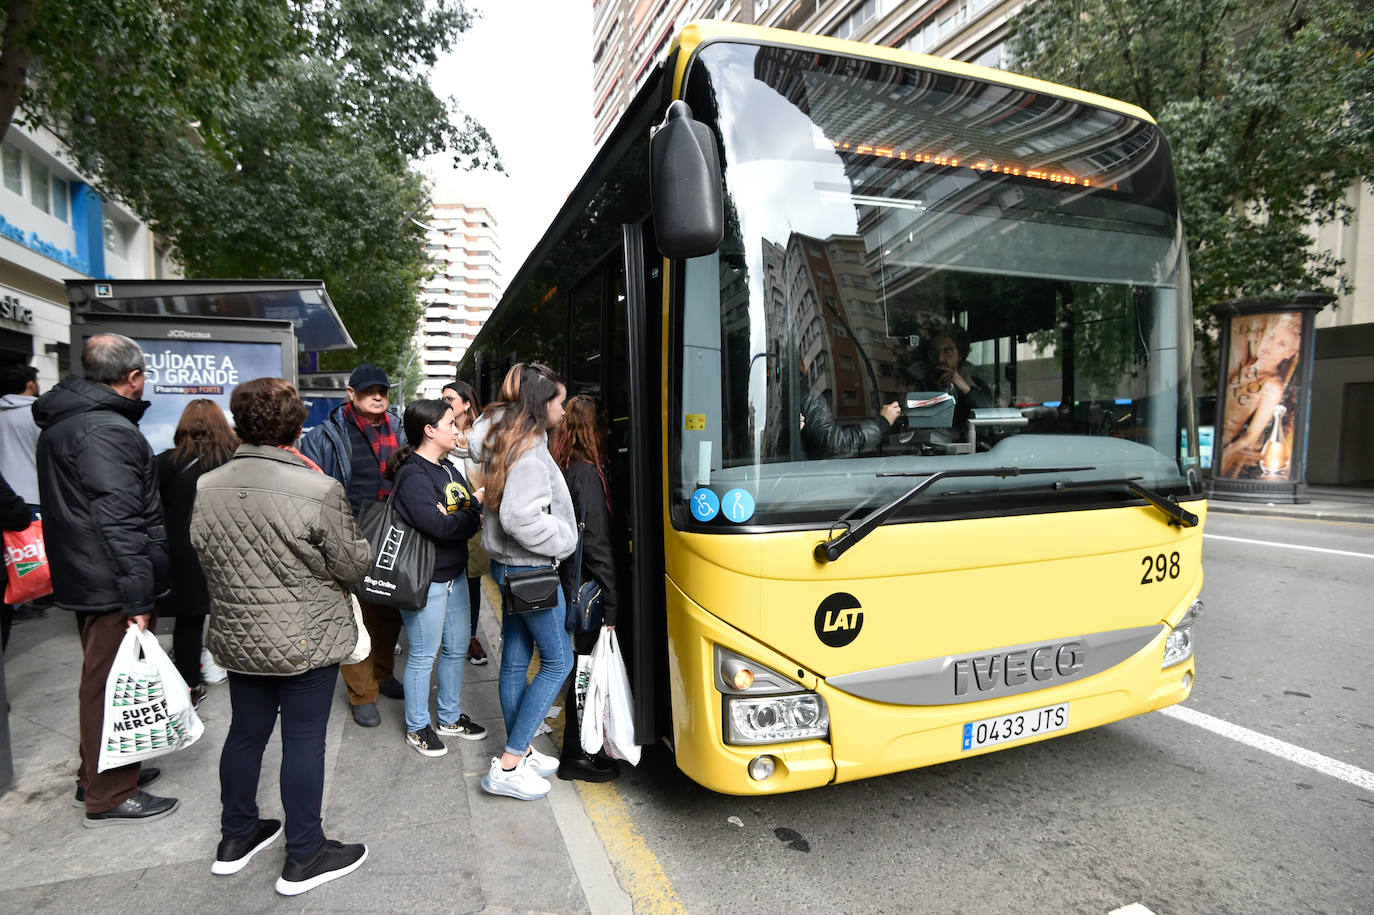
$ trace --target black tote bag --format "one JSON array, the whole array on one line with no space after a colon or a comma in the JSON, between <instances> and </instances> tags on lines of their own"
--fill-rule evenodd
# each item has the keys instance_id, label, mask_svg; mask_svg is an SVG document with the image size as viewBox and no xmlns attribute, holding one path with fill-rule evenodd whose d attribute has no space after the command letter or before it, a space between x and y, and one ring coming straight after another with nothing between
<instances>
[{"instance_id":1,"label":"black tote bag","mask_svg":"<svg viewBox=\"0 0 1374 915\"><path fill-rule=\"evenodd\" d=\"M353 589L360 601L405 610L416 610L425 606L435 564L435 550L434 543L399 517L393 505L394 489L385 502L367 501L362 504L358 519L359 528L372 547L373 555L369 570Z\"/></svg>"}]
</instances>

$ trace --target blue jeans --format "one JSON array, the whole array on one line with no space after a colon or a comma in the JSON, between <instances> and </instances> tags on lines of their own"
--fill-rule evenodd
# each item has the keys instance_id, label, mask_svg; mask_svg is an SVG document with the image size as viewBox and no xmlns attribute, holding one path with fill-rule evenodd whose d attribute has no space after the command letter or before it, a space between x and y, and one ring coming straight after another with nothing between
<instances>
[{"instance_id":1,"label":"blue jeans","mask_svg":"<svg viewBox=\"0 0 1374 915\"><path fill-rule=\"evenodd\" d=\"M515 755L524 755L572 669L573 658L570 635L565 628L565 599L560 587L558 607L515 615L503 608L502 619L503 644L499 680L499 694L508 737L505 752ZM507 572L520 572L542 567L506 565L493 560L491 564L492 575L498 586L503 585ZM527 683L527 674L535 645L539 649L541 664L533 680Z\"/></svg>"},{"instance_id":2,"label":"blue jeans","mask_svg":"<svg viewBox=\"0 0 1374 915\"><path fill-rule=\"evenodd\" d=\"M418 732L431 723L429 709L429 684L438 656L438 715L440 724L449 724L458 720L460 713L460 699L470 635L468 590L464 578L455 581L430 583L426 605L420 610L400 610L409 646L403 678L407 732Z\"/></svg>"}]
</instances>

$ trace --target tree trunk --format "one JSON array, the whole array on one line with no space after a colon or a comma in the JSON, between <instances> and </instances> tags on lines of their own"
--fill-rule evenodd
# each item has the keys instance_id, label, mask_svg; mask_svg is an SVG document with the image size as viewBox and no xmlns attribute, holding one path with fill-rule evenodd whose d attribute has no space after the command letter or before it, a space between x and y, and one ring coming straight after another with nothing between
<instances>
[{"instance_id":1,"label":"tree trunk","mask_svg":"<svg viewBox=\"0 0 1374 915\"><path fill-rule=\"evenodd\" d=\"M27 31L34 17L35 0L10 0L0 47L0 138L6 135L25 87L31 52L27 42Z\"/></svg>"}]
</instances>

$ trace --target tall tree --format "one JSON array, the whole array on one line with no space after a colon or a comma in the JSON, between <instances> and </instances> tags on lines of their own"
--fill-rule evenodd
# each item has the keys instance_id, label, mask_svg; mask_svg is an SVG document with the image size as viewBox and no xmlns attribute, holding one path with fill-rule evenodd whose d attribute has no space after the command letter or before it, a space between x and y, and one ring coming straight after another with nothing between
<instances>
[{"instance_id":1,"label":"tall tree","mask_svg":"<svg viewBox=\"0 0 1374 915\"><path fill-rule=\"evenodd\" d=\"M1330 251L1314 249L1308 226L1350 218L1349 189L1359 181L1374 182L1374 14L1359 0L1033 0L1012 22L1013 69L1138 104L1155 116L1171 143L1187 232L1196 316L1204 329L1211 327L1210 305L1236 296L1279 294L1331 285L1350 289L1341 260Z\"/></svg>"},{"instance_id":2,"label":"tall tree","mask_svg":"<svg viewBox=\"0 0 1374 915\"><path fill-rule=\"evenodd\" d=\"M471 25L472 15L462 0L89 0L9 0L4 48L0 50L0 118L4 118L5 80L15 73L23 80L19 117L61 135L77 168L95 179L101 193L128 203L154 230L171 240L189 275L233 277L310 277L323 278L360 351L335 358L334 365L367 359L395 369L420 316L419 287L429 272L422 229L413 221L428 205L421 180L410 162L449 149L458 168L499 166L499 158L484 128L431 90L428 77L436 60Z\"/></svg>"}]
</instances>

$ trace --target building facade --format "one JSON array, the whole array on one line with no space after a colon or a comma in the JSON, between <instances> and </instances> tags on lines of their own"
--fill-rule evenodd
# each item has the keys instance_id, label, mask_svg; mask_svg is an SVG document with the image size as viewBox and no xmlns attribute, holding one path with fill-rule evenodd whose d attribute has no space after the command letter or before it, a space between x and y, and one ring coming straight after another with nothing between
<instances>
[{"instance_id":1,"label":"building facade","mask_svg":"<svg viewBox=\"0 0 1374 915\"><path fill-rule=\"evenodd\" d=\"M416 396L424 398L438 398L445 383L456 378L456 367L491 312L501 292L500 259L496 218L486 205L455 200L440 192L431 207L426 225L427 247L435 271L421 294L424 312L416 343L423 374Z\"/></svg>"},{"instance_id":2,"label":"building facade","mask_svg":"<svg viewBox=\"0 0 1374 915\"><path fill-rule=\"evenodd\" d=\"M999 68L1007 66L1010 22L1027 0L593 0L593 137L598 144L607 136L656 62L665 58L672 34L692 20L711 19L743 22L877 44ZM1347 483L1374 479L1374 452L1367 430L1374 427L1374 245L1369 237L1374 225L1374 189L1360 184L1350 189L1347 200L1353 212L1351 222L1312 227L1314 247L1332 252L1344 260L1348 288L1338 290L1336 302L1316 316L1317 339L1312 394L1314 406L1309 442L1308 480L1315 483ZM1216 380L1199 378L1202 390L1213 388Z\"/></svg>"},{"instance_id":3,"label":"building facade","mask_svg":"<svg viewBox=\"0 0 1374 915\"><path fill-rule=\"evenodd\" d=\"M45 390L68 372L71 317L64 284L66 280L160 278L175 275L173 267L151 232L130 209L117 202L103 199L86 176L78 174L67 162L60 139L49 132L12 124L0 145L0 281L0 362L28 364L39 369L39 385Z\"/></svg>"}]
</instances>

